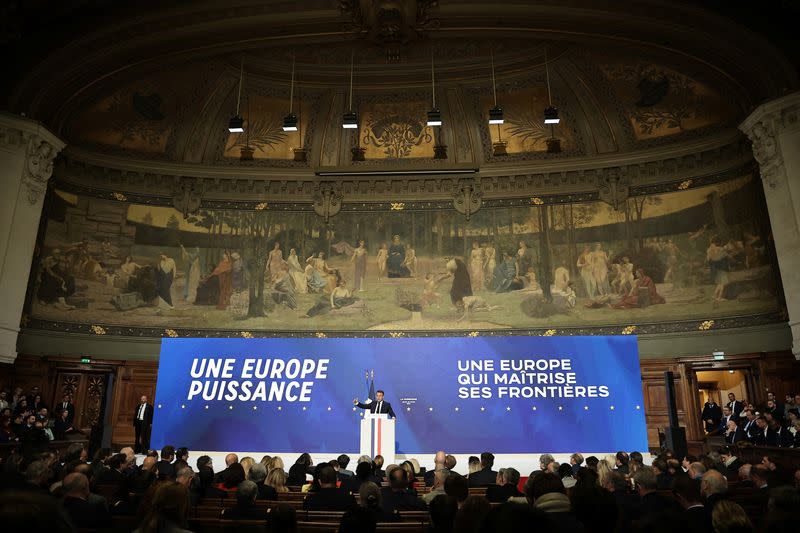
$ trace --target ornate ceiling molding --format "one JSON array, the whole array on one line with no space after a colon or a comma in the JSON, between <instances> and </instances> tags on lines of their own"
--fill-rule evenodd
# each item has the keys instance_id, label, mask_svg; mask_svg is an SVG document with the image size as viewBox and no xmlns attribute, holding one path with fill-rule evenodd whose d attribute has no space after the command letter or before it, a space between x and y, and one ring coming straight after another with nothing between
<instances>
[{"instance_id":1,"label":"ornate ceiling molding","mask_svg":"<svg viewBox=\"0 0 800 533\"><path fill-rule=\"evenodd\" d=\"M487 165L472 177L485 205L487 201L586 193L597 194L604 178L610 174L623 175L629 180L632 195L639 190L657 188L663 184L670 185L690 179L726 175L752 168L752 152L744 137L735 130L721 135L688 144L682 147L664 147L632 154L599 156L505 164ZM59 185L87 194L114 198L113 194L121 194L130 201L159 205L172 205L176 191L181 191L188 177L192 180L191 190L202 191L203 205L213 202L234 207L238 204L246 209L250 203L277 202L311 204L321 179L310 169L232 167L133 160L69 148L58 162L55 173ZM336 189L344 195L343 202L430 201L452 201L452 195L458 192L459 175L419 175L411 173L414 167L408 167L409 174L349 176L335 179Z\"/></svg>"}]
</instances>

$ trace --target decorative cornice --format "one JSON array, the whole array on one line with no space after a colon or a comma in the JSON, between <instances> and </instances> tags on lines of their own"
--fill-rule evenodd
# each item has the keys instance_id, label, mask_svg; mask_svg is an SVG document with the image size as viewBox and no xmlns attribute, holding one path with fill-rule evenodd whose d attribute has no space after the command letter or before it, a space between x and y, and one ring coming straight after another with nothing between
<instances>
[{"instance_id":1,"label":"decorative cornice","mask_svg":"<svg viewBox=\"0 0 800 533\"><path fill-rule=\"evenodd\" d=\"M27 200L32 205L36 205L42 197L47 187L47 183L53 173L53 162L56 156L66 144L57 137L41 124L28 118L16 116L0 112L0 146L13 149L25 150L25 161L22 171L21 181L27 192Z\"/></svg>"},{"instance_id":2,"label":"decorative cornice","mask_svg":"<svg viewBox=\"0 0 800 533\"><path fill-rule=\"evenodd\" d=\"M143 327L53 321L35 318L28 318L23 331L32 333L36 331L55 331L75 334L111 336L121 336L133 338L183 337L204 338L227 338L233 336L240 336L240 330ZM591 326L560 327L551 334L552 328L547 327L533 328L516 328L477 330L480 336L544 336L557 335L570 336L593 335L618 335L633 331L638 335L648 335L674 333L707 332L703 325L708 320L690 320L688 321ZM732 329L785 322L786 318L782 311L748 316L726 317L713 319L713 330ZM313 330L263 330L251 329L247 332L253 337L267 338L278 337L306 338L319 336L320 332ZM376 338L393 336L391 331L365 330L326 330L323 334L329 337L358 338ZM474 329L466 328L462 330L403 330L406 335L412 337L473 336Z\"/></svg>"},{"instance_id":3,"label":"decorative cornice","mask_svg":"<svg viewBox=\"0 0 800 533\"><path fill-rule=\"evenodd\" d=\"M638 194L642 188L675 190L675 184L689 180L696 185L710 177L714 181L737 172L749 172L753 163L749 145L740 133L732 130L713 138L668 148L664 147L631 154L584 157L536 162L488 165L469 177L474 178L486 206L495 201L523 198L581 194L596 195L603 179L610 175L624 175L630 180L631 194ZM320 169L274 169L169 163L118 158L77 149L68 149L55 168L59 185L94 196L124 195L131 202L158 205L171 205L173 197L187 178L192 178L194 185L203 194L203 206L227 204L241 208L269 200L271 209L275 202L310 204L321 180L313 172ZM409 202L451 201L462 175L400 175L390 176L360 176L336 178L336 187L344 196L344 210L349 203L400 201Z\"/></svg>"},{"instance_id":4,"label":"decorative cornice","mask_svg":"<svg viewBox=\"0 0 800 533\"><path fill-rule=\"evenodd\" d=\"M766 103L758 107L739 127L753 143L752 149L754 157L759 162L761 177L770 188L776 188L787 179L779 139L783 132L800 130L800 91L788 95Z\"/></svg>"}]
</instances>

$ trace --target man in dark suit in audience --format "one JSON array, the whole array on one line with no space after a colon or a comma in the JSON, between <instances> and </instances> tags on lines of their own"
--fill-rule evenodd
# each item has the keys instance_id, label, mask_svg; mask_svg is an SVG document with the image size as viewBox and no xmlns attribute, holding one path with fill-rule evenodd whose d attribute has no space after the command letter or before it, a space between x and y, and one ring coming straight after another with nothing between
<instances>
[{"instance_id":1,"label":"man in dark suit in audience","mask_svg":"<svg viewBox=\"0 0 800 533\"><path fill-rule=\"evenodd\" d=\"M704 405L701 417L705 424L706 432L711 432L718 429L722 416L722 410L712 397Z\"/></svg>"},{"instance_id":2,"label":"man in dark suit in audience","mask_svg":"<svg viewBox=\"0 0 800 533\"><path fill-rule=\"evenodd\" d=\"M680 508L675 500L661 495L657 494L657 483L656 476L652 468L645 466L641 466L637 471L633 477L638 493L641 499L641 514L642 518L664 511L675 511L680 512Z\"/></svg>"},{"instance_id":3,"label":"man in dark suit in audience","mask_svg":"<svg viewBox=\"0 0 800 533\"><path fill-rule=\"evenodd\" d=\"M71 425L74 418L75 408L72 402L72 397L68 394L64 394L62 401L54 407L53 412L59 413L63 410L67 410L68 414L66 421Z\"/></svg>"},{"instance_id":4,"label":"man in dark suit in audience","mask_svg":"<svg viewBox=\"0 0 800 533\"><path fill-rule=\"evenodd\" d=\"M724 470L723 475L727 478L736 478L738 475L738 471L743 463L733 453L733 448L726 446L721 448L719 452L723 462Z\"/></svg>"},{"instance_id":5,"label":"man in dark suit in audience","mask_svg":"<svg viewBox=\"0 0 800 533\"><path fill-rule=\"evenodd\" d=\"M63 481L64 495L63 506L70 517L74 526L78 528L102 528L111 526L111 517L108 510L104 505L88 503L89 489L89 483L87 477L80 473L71 473L66 476Z\"/></svg>"},{"instance_id":6,"label":"man in dark suit in audience","mask_svg":"<svg viewBox=\"0 0 800 533\"><path fill-rule=\"evenodd\" d=\"M381 489L383 510L387 513L394 513L395 511L422 510L426 508L425 503L417 497L416 493L408 490L411 482L405 469L397 467L386 473L389 479L389 487L385 487Z\"/></svg>"},{"instance_id":7,"label":"man in dark suit in audience","mask_svg":"<svg viewBox=\"0 0 800 533\"><path fill-rule=\"evenodd\" d=\"M345 490L336 487L337 479L336 471L329 465L325 465L319 471L318 480L321 488L318 491L309 493L303 502L303 509L310 511L345 511L355 507L356 503L354 498Z\"/></svg>"},{"instance_id":8,"label":"man in dark suit in audience","mask_svg":"<svg viewBox=\"0 0 800 533\"><path fill-rule=\"evenodd\" d=\"M719 430L719 434L723 435L727 432L728 426L728 421L733 420L734 422L738 422L738 419L732 414L731 408L726 405L722 408L723 410L723 416L720 422Z\"/></svg>"},{"instance_id":9,"label":"man in dark suit in audience","mask_svg":"<svg viewBox=\"0 0 800 533\"><path fill-rule=\"evenodd\" d=\"M480 457L482 469L469 475L469 487L481 487L488 486L496 482L497 472L492 469L494 462L494 455L489 452L483 452Z\"/></svg>"},{"instance_id":10,"label":"man in dark suit in audience","mask_svg":"<svg viewBox=\"0 0 800 533\"><path fill-rule=\"evenodd\" d=\"M758 428L756 421L756 416L752 410L753 409L748 409L742 412L743 418L740 422L748 440L753 441L754 435Z\"/></svg>"},{"instance_id":11,"label":"man in dark suit in audience","mask_svg":"<svg viewBox=\"0 0 800 533\"><path fill-rule=\"evenodd\" d=\"M672 491L678 501L685 511L685 515L690 526L691 531L698 533L705 532L713 531L710 510L705 508L701 499L700 486L696 481L691 479L687 476L679 476L674 480Z\"/></svg>"},{"instance_id":12,"label":"man in dark suit in audience","mask_svg":"<svg viewBox=\"0 0 800 533\"><path fill-rule=\"evenodd\" d=\"M437 470L445 468L446 453L441 450L436 452L434 459L434 468L425 472L424 476L425 484L429 487L433 485L436 471Z\"/></svg>"},{"instance_id":13,"label":"man in dark suit in audience","mask_svg":"<svg viewBox=\"0 0 800 533\"><path fill-rule=\"evenodd\" d=\"M175 456L175 447L170 445L162 447L161 454L161 460L156 465L156 469L160 480L168 479L170 480L174 480L176 476L176 470L172 463L173 463Z\"/></svg>"},{"instance_id":14,"label":"man in dark suit in audience","mask_svg":"<svg viewBox=\"0 0 800 533\"><path fill-rule=\"evenodd\" d=\"M135 441L134 450L138 453L146 453L150 445L150 432L152 424L153 414L153 407L148 402L147 396L142 395L140 399L140 404L137 406L134 414L133 423L135 430Z\"/></svg>"},{"instance_id":15,"label":"man in dark suit in audience","mask_svg":"<svg viewBox=\"0 0 800 533\"><path fill-rule=\"evenodd\" d=\"M618 451L615 458L616 471L623 475L629 475L629 455L623 451Z\"/></svg>"},{"instance_id":16,"label":"man in dark suit in audience","mask_svg":"<svg viewBox=\"0 0 800 533\"><path fill-rule=\"evenodd\" d=\"M748 439L743 429L737 425L736 421L731 416L727 421L725 430L723 434L725 439L726 443L731 444L735 444Z\"/></svg>"},{"instance_id":17,"label":"man in dark suit in audience","mask_svg":"<svg viewBox=\"0 0 800 533\"><path fill-rule=\"evenodd\" d=\"M498 473L495 485L488 485L486 493L486 497L490 503L500 503L505 502L511 497L517 497L525 495L518 490L517 485L520 479L520 474L515 468L501 468Z\"/></svg>"},{"instance_id":18,"label":"man in dark suit in audience","mask_svg":"<svg viewBox=\"0 0 800 533\"><path fill-rule=\"evenodd\" d=\"M735 394L731 392L728 395L728 402L725 406L729 407L734 418L738 420L744 407L744 403L742 401L736 400Z\"/></svg>"},{"instance_id":19,"label":"man in dark suit in audience","mask_svg":"<svg viewBox=\"0 0 800 533\"><path fill-rule=\"evenodd\" d=\"M154 457L145 457L141 466L128 480L128 489L132 492L139 494L146 492L148 488L152 485L156 478L155 466L158 460Z\"/></svg>"},{"instance_id":20,"label":"man in dark suit in audience","mask_svg":"<svg viewBox=\"0 0 800 533\"><path fill-rule=\"evenodd\" d=\"M262 520L266 522L268 518L267 508L256 506L256 501L258 493L258 488L255 482L245 480L239 484L236 495L237 503L232 507L223 511L223 518L227 520Z\"/></svg>"},{"instance_id":21,"label":"man in dark suit in audience","mask_svg":"<svg viewBox=\"0 0 800 533\"><path fill-rule=\"evenodd\" d=\"M766 445L767 439L768 423L766 417L763 415L759 415L756 419L756 429L752 435L752 440L753 444L762 446Z\"/></svg>"},{"instance_id":22,"label":"man in dark suit in audience","mask_svg":"<svg viewBox=\"0 0 800 533\"><path fill-rule=\"evenodd\" d=\"M701 497L704 499L704 504L709 513L712 511L714 506L718 502L727 498L728 484L726 478L719 472L715 470L709 470L702 476L700 484Z\"/></svg>"},{"instance_id":23,"label":"man in dark suit in audience","mask_svg":"<svg viewBox=\"0 0 800 533\"><path fill-rule=\"evenodd\" d=\"M229 467L234 464L239 462L237 454L230 453L225 456L225 460L226 468L218 472L214 476L214 483L218 483L223 482L226 478L227 472Z\"/></svg>"},{"instance_id":24,"label":"man in dark suit in audience","mask_svg":"<svg viewBox=\"0 0 800 533\"><path fill-rule=\"evenodd\" d=\"M760 464L752 467L750 473L750 477L753 484L753 489L751 493L752 501L763 510L766 510L770 495L771 488L769 487L768 480L770 476L770 473L766 466Z\"/></svg>"}]
</instances>

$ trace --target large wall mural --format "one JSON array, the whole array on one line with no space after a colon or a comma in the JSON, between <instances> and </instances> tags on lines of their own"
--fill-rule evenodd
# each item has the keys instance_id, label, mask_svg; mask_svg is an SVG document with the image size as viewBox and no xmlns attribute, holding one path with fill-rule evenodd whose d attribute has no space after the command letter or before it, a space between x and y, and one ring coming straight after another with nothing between
<instances>
[{"instance_id":1,"label":"large wall mural","mask_svg":"<svg viewBox=\"0 0 800 533\"><path fill-rule=\"evenodd\" d=\"M779 311L778 280L768 220L756 179L744 177L668 193L633 196L616 211L604 202L536 202L520 207L488 205L467 220L452 209L385 211L344 210L326 223L312 211L288 211L266 203L249 210L204 209L185 218L172 208L117 201L55 190L50 197L44 239L40 243L29 292L29 318L50 323L153 328L154 334L172 334L177 330L223 332L365 332L516 330L550 328L588 332L598 328L763 315Z\"/></svg>"}]
</instances>

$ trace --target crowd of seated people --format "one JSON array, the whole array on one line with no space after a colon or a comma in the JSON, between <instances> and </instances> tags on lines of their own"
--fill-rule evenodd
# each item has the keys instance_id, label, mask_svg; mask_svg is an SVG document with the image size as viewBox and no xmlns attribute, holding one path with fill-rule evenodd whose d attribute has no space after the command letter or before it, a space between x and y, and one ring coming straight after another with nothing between
<instances>
[{"instance_id":1,"label":"crowd of seated people","mask_svg":"<svg viewBox=\"0 0 800 533\"><path fill-rule=\"evenodd\" d=\"M27 394L22 387L17 387L12 390L0 390L0 444L17 443L36 449L46 449L49 442L56 440L62 440L79 431L72 425L75 411L71 396L65 393L61 402L51 408L43 400L38 386L33 386Z\"/></svg>"},{"instance_id":2,"label":"crowd of seated people","mask_svg":"<svg viewBox=\"0 0 800 533\"><path fill-rule=\"evenodd\" d=\"M75 443L60 457L52 451L29 457L15 452L3 463L0 475L0 523L5 531L37 531L33 528L13 525L25 523L25 506L50 510L49 525L41 531L114 528L115 520L127 517L129 525L140 533L190 531L198 509L211 508L219 520L261 522L268 531L293 531L302 513L334 513L341 532L375 531L376 524L402 521L404 513L423 513L432 532L464 533L530 531L591 532L644 531L727 532L768 531L777 533L799 530L800 469L781 468L765 456L758 464L746 463L736 456L736 447L726 447L699 457L676 457L667 451L645 466L641 452L621 452L598 458L572 454L568 463L560 464L549 454L541 455L538 467L523 480L515 467L494 468L494 454L485 451L466 475L458 474L456 458L440 450L435 456L433 469L425 471L414 458L384 467L382 457L360 456L353 471L347 455L314 466L310 454L301 454L286 473L282 458L265 456L260 460L228 454L218 469L206 454L189 465L189 449L166 446L159 452L151 450L139 462L130 447L117 452L101 447L90 460L83 443ZM46 517L27 517L29 526Z\"/></svg>"},{"instance_id":3,"label":"crowd of seated people","mask_svg":"<svg viewBox=\"0 0 800 533\"><path fill-rule=\"evenodd\" d=\"M746 400L738 400L733 392L728 394L728 401L722 406L712 399L705 403L701 416L708 436L722 436L728 444L748 442L754 445L790 448L800 448L800 393L786 394L782 404L773 392L769 392L765 401L756 406Z\"/></svg>"}]
</instances>

